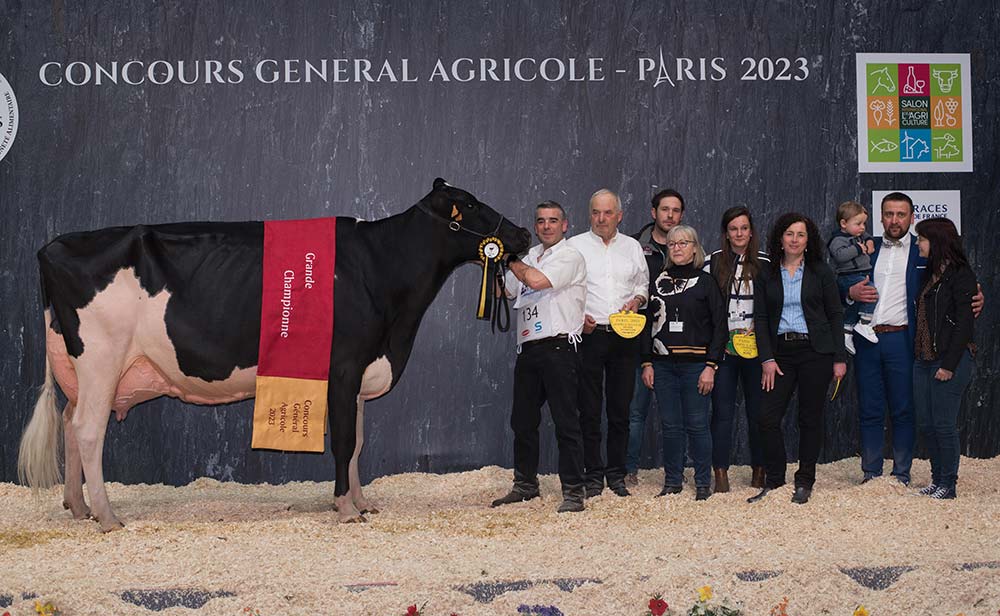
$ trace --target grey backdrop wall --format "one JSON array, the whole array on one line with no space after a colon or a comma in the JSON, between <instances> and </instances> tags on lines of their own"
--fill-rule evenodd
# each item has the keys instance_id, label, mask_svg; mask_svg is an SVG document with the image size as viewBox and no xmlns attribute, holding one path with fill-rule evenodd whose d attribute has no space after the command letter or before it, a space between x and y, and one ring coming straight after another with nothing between
<instances>
[{"instance_id":1,"label":"grey backdrop wall","mask_svg":"<svg viewBox=\"0 0 1000 616\"><path fill-rule=\"evenodd\" d=\"M965 0L946 2L528 2L136 2L113 0L89 3L0 3L0 65L20 103L20 129L11 152L0 163L0 198L3 204L0 285L0 481L14 481L17 444L43 376L43 338L35 250L59 233L105 226L189 220L242 220L344 215L373 219L401 211L427 192L435 175L470 190L515 220L529 225L534 203L553 198L570 207L573 233L587 229L586 198L599 186L619 190L626 208L623 230L633 231L649 220L648 199L660 187L675 186L688 198L687 218L715 249L718 215L733 204L748 204L764 228L786 209L802 210L829 230L835 204L850 197L868 203L872 189L961 189L966 245L990 303L978 326L979 368L961 415L963 454L990 457L1000 452L1000 421L994 409L1000 386L993 376L998 355L995 221L998 192L1000 4ZM510 404L514 353L509 336L494 336L472 317L478 272L470 265L455 273L424 319L407 372L396 390L369 405L362 479L405 471L445 472L511 462ZM975 172L942 174L857 174L854 57L855 52L966 52L972 54ZM250 451L251 402L213 408L160 399L135 408L124 423L111 422L105 453L105 477L113 481L185 483L200 475L246 482L332 479L333 457ZM447 70L457 58L520 58L576 60L576 76L587 75L588 58L599 58L600 75L577 82L570 73L555 81L430 80L438 59ZM830 407L824 459L857 454L856 399L850 376L845 396ZM253 71L262 60L298 60L299 72L325 58L331 61L328 81L264 83ZM743 81L744 58L806 58L807 78L798 81ZM660 59L673 68L678 57L708 60L706 78L654 85L656 70L639 79L641 58ZM165 85L95 82L97 67L140 60ZM374 79L387 59L397 81L354 80L355 59L371 60ZM200 83L186 85L165 76L183 60L190 82L193 63L201 63ZM542 469L554 470L555 445L546 419ZM220 60L223 83L204 84L205 60ZM651 417L644 463L658 464ZM335 58L346 61L345 83L333 83ZM725 78L711 68L711 58L722 58ZM738 460L747 455L742 423Z\"/></svg>"}]
</instances>

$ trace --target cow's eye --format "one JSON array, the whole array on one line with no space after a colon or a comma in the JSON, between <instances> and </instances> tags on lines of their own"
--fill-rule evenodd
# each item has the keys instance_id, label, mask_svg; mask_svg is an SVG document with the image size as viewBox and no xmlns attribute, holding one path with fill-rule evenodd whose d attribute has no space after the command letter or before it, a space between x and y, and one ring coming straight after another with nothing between
<instances>
[{"instance_id":1,"label":"cow's eye","mask_svg":"<svg viewBox=\"0 0 1000 616\"><path fill-rule=\"evenodd\" d=\"M465 204L468 209L473 209L475 203L469 202Z\"/></svg>"}]
</instances>

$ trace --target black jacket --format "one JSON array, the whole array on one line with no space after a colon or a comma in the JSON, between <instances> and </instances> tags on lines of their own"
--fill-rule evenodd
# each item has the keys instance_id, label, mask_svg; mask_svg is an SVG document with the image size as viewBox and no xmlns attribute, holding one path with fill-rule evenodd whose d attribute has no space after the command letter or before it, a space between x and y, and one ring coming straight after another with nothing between
<instances>
[{"instance_id":1,"label":"black jacket","mask_svg":"<svg viewBox=\"0 0 1000 616\"><path fill-rule=\"evenodd\" d=\"M650 299L647 311L647 321L640 343L642 361L651 361L655 357L664 358L675 361L694 361L715 364L722 360L727 338L727 313L724 300L715 279L709 274L691 265L669 267L667 271L659 272L650 287ZM683 332L670 332L669 321L683 321Z\"/></svg>"},{"instance_id":2,"label":"black jacket","mask_svg":"<svg viewBox=\"0 0 1000 616\"><path fill-rule=\"evenodd\" d=\"M821 261L804 265L801 298L802 307L812 348L818 353L833 354L835 362L846 362L846 354L843 332L843 308L840 299L836 276L829 266ZM773 359L777 340L777 333L784 301L784 292L780 270L771 268L762 284L755 284L754 302L756 335L759 355L762 362Z\"/></svg>"},{"instance_id":3,"label":"black jacket","mask_svg":"<svg viewBox=\"0 0 1000 616\"><path fill-rule=\"evenodd\" d=\"M963 352L973 340L974 328L974 319L971 307L972 297L977 294L977 280L971 268L966 265L956 267L948 266L938 281L934 283L924 296L918 296L917 302L926 301L926 313L933 349L941 363L941 368L954 372L961 358Z\"/></svg>"}]
</instances>

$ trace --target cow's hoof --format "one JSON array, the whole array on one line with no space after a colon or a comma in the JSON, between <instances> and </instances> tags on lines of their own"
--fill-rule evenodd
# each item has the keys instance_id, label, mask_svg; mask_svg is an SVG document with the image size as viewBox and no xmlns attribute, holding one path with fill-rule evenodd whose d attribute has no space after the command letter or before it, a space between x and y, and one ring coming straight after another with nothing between
<instances>
[{"instance_id":1,"label":"cow's hoof","mask_svg":"<svg viewBox=\"0 0 1000 616\"><path fill-rule=\"evenodd\" d=\"M100 523L101 532L105 534L123 529L124 525L116 519L112 519L109 523Z\"/></svg>"},{"instance_id":2,"label":"cow's hoof","mask_svg":"<svg viewBox=\"0 0 1000 616\"><path fill-rule=\"evenodd\" d=\"M84 504L75 506L67 502L63 502L64 509L71 511L74 520L89 520L94 518L88 506Z\"/></svg>"},{"instance_id":3,"label":"cow's hoof","mask_svg":"<svg viewBox=\"0 0 1000 616\"><path fill-rule=\"evenodd\" d=\"M374 506L370 505L366 507L359 510L363 514L377 514L381 511Z\"/></svg>"},{"instance_id":4,"label":"cow's hoof","mask_svg":"<svg viewBox=\"0 0 1000 616\"><path fill-rule=\"evenodd\" d=\"M360 513L356 515L339 516L339 523L366 523L368 520Z\"/></svg>"}]
</instances>

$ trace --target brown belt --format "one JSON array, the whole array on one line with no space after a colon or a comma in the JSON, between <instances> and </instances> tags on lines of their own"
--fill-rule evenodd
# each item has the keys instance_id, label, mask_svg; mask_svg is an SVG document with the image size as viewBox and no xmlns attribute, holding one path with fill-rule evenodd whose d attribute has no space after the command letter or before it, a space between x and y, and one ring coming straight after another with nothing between
<instances>
[{"instance_id":1,"label":"brown belt","mask_svg":"<svg viewBox=\"0 0 1000 616\"><path fill-rule=\"evenodd\" d=\"M872 328L876 334L881 334L899 332L908 330L908 326L881 325L877 325Z\"/></svg>"}]
</instances>

